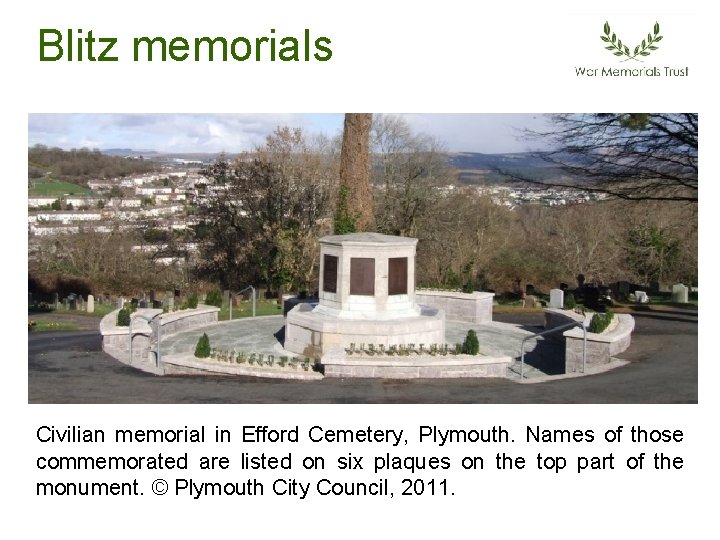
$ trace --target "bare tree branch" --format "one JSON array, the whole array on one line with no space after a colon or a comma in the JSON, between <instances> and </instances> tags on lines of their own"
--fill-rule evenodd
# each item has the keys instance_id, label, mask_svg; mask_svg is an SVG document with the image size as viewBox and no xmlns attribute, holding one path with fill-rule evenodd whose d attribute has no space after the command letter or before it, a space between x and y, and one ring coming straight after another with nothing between
<instances>
[{"instance_id":1,"label":"bare tree branch","mask_svg":"<svg viewBox=\"0 0 720 540\"><path fill-rule=\"evenodd\" d=\"M508 170L498 171L510 180L540 186L582 190L591 193L600 193L627 200L688 201L697 202L698 180L698 115L694 113L675 114L626 113L603 113L599 114L559 114L551 116L555 128L546 132L526 132L528 139L550 142L551 150L535 153L556 171L555 179L547 180Z\"/></svg>"}]
</instances>

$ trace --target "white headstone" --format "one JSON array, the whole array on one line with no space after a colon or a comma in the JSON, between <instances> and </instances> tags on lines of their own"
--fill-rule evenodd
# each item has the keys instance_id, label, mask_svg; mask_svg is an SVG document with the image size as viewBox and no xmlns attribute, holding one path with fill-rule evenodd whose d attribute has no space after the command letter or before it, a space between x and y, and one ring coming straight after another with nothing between
<instances>
[{"instance_id":1,"label":"white headstone","mask_svg":"<svg viewBox=\"0 0 720 540\"><path fill-rule=\"evenodd\" d=\"M644 291L635 291L636 298L639 303L648 303L649 299L647 293Z\"/></svg>"},{"instance_id":2,"label":"white headstone","mask_svg":"<svg viewBox=\"0 0 720 540\"><path fill-rule=\"evenodd\" d=\"M688 303L688 296L689 288L682 284L674 284L672 288L672 302L679 303Z\"/></svg>"},{"instance_id":3,"label":"white headstone","mask_svg":"<svg viewBox=\"0 0 720 540\"><path fill-rule=\"evenodd\" d=\"M90 293L87 298L86 311L89 313L94 313L94 296Z\"/></svg>"},{"instance_id":4,"label":"white headstone","mask_svg":"<svg viewBox=\"0 0 720 540\"><path fill-rule=\"evenodd\" d=\"M550 308L563 309L564 305L564 291L561 289L550 289Z\"/></svg>"},{"instance_id":5,"label":"white headstone","mask_svg":"<svg viewBox=\"0 0 720 540\"><path fill-rule=\"evenodd\" d=\"M117 301L117 309L122 309L124 308L124 304L125 302L123 297L119 297Z\"/></svg>"}]
</instances>

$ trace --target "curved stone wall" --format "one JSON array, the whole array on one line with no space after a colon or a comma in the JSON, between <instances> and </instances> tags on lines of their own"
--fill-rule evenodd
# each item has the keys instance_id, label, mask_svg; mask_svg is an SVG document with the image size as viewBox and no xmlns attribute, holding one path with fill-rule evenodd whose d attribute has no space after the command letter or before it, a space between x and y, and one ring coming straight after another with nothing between
<instances>
[{"instance_id":1,"label":"curved stone wall","mask_svg":"<svg viewBox=\"0 0 720 540\"><path fill-rule=\"evenodd\" d=\"M587 332L587 338L585 354L585 366L590 367L609 363L612 357L625 351L631 345L631 336L634 329L634 318L628 314L616 314L608 330L600 334ZM562 334L565 340L565 373L578 373L583 371L583 331L579 327L566 330ZM545 309L546 329L554 328L572 322L582 322L585 327L589 326L592 314L582 315L569 310L551 309Z\"/></svg>"},{"instance_id":2,"label":"curved stone wall","mask_svg":"<svg viewBox=\"0 0 720 540\"><path fill-rule=\"evenodd\" d=\"M116 325L118 310L113 311L102 318L100 325L103 351L107 353L124 363L142 370L158 374L164 374L162 363L158 366L157 357L157 342L170 335L186 330L207 325L218 321L219 308L211 306L200 305L197 309L185 310L163 314L161 309L140 309L131 315L133 336L132 337L132 358L130 354L129 327ZM150 324L143 317L151 319Z\"/></svg>"}]
</instances>

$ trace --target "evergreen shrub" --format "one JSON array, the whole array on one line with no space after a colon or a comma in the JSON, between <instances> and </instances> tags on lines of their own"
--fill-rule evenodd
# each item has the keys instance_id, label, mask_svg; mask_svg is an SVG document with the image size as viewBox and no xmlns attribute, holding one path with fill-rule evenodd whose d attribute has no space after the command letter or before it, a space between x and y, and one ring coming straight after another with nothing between
<instances>
[{"instance_id":1,"label":"evergreen shrub","mask_svg":"<svg viewBox=\"0 0 720 540\"><path fill-rule=\"evenodd\" d=\"M217 307L222 307L222 292L218 289L213 289L206 294L205 304L210 305Z\"/></svg>"},{"instance_id":2,"label":"evergreen shrub","mask_svg":"<svg viewBox=\"0 0 720 540\"><path fill-rule=\"evenodd\" d=\"M130 311L125 308L119 310L117 317L116 326L130 326Z\"/></svg>"},{"instance_id":3,"label":"evergreen shrub","mask_svg":"<svg viewBox=\"0 0 720 540\"><path fill-rule=\"evenodd\" d=\"M609 310L605 313L598 313L594 314L590 322L589 331L593 333L601 333L607 329L614 317L614 313Z\"/></svg>"},{"instance_id":4,"label":"evergreen shrub","mask_svg":"<svg viewBox=\"0 0 720 540\"><path fill-rule=\"evenodd\" d=\"M463 354L477 355L479 352L479 343L477 335L474 330L469 330L467 334L464 342L462 346L462 350Z\"/></svg>"},{"instance_id":5,"label":"evergreen shrub","mask_svg":"<svg viewBox=\"0 0 720 540\"><path fill-rule=\"evenodd\" d=\"M194 353L195 357L200 358L206 358L210 356L210 345L209 338L206 333L204 333L199 339Z\"/></svg>"}]
</instances>

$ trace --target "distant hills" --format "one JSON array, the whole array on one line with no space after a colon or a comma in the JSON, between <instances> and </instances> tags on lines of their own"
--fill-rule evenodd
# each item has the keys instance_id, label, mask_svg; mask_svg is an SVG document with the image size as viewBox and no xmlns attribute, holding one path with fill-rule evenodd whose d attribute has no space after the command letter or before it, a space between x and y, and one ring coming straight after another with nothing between
<instances>
[{"instance_id":1,"label":"distant hills","mask_svg":"<svg viewBox=\"0 0 720 540\"><path fill-rule=\"evenodd\" d=\"M100 150L101 153L109 156L136 157L141 155L144 156L156 155L158 152L151 150L137 150L129 148L110 148Z\"/></svg>"},{"instance_id":2,"label":"distant hills","mask_svg":"<svg viewBox=\"0 0 720 540\"><path fill-rule=\"evenodd\" d=\"M504 183L508 179L502 172L533 180L541 180L560 175L558 168L532 153L485 154L481 153L464 152L448 154L448 160L450 165L457 169L459 182L466 184Z\"/></svg>"},{"instance_id":3,"label":"distant hills","mask_svg":"<svg viewBox=\"0 0 720 540\"><path fill-rule=\"evenodd\" d=\"M196 161L200 161L204 163L210 162L218 158L222 154L218 153L196 152L163 152L152 150L139 150L127 148L111 148L99 150L102 154L112 156L119 156L129 158L142 158L159 162L177 160ZM225 154L232 157L232 154Z\"/></svg>"},{"instance_id":4,"label":"distant hills","mask_svg":"<svg viewBox=\"0 0 720 540\"><path fill-rule=\"evenodd\" d=\"M449 161L452 166L459 169L497 169L547 167L548 163L544 160L533 153L486 154L482 153L463 152L461 153L452 153L448 154Z\"/></svg>"},{"instance_id":5,"label":"distant hills","mask_svg":"<svg viewBox=\"0 0 720 540\"><path fill-rule=\"evenodd\" d=\"M31 176L39 176L50 170L58 177L80 183L90 176L106 177L112 173L133 173L138 168L149 169L162 164L179 165L185 163L210 163L219 157L221 153L195 152L164 152L146 149L120 148L109 148L90 152L60 151L43 147L29 149L29 159L31 166ZM535 180L542 180L561 175L559 169L533 153L510 153L494 154L471 152L455 152L447 154L448 164L457 170L457 179L461 184L473 185L505 183L507 179L503 172ZM45 159L35 159L40 153L49 154L57 154L52 161L67 161L67 156L88 158L100 154L113 161L104 161L102 165L114 165L107 170L99 163L95 163L81 174L66 163L43 163L44 166L32 167ZM124 166L120 164L129 162L146 161L145 166ZM229 158L234 158L233 154L225 154Z\"/></svg>"}]
</instances>

